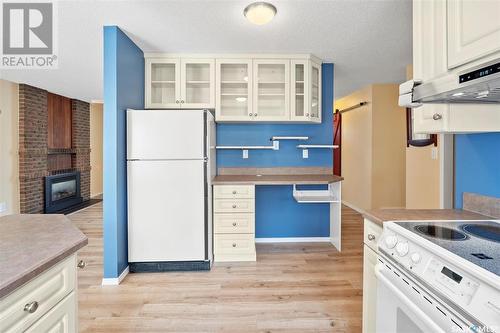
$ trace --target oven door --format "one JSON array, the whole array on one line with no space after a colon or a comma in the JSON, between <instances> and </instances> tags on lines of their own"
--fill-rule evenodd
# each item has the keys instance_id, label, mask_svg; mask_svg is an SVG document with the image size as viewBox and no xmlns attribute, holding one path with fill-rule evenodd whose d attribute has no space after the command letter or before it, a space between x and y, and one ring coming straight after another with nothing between
<instances>
[{"instance_id":1,"label":"oven door","mask_svg":"<svg viewBox=\"0 0 500 333\"><path fill-rule=\"evenodd\" d=\"M377 306L376 325L377 333L416 333L467 332L465 323L449 312L445 306L430 295L428 291L423 289L402 272L395 267L386 262L379 261L375 269L377 277Z\"/></svg>"}]
</instances>

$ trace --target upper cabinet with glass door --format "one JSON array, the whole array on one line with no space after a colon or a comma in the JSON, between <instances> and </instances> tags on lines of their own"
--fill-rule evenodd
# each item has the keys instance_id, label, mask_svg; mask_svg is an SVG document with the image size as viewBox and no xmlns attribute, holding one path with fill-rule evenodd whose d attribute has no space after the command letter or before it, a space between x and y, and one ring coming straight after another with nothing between
<instances>
[{"instance_id":1,"label":"upper cabinet with glass door","mask_svg":"<svg viewBox=\"0 0 500 333\"><path fill-rule=\"evenodd\" d=\"M218 59L216 65L216 117L217 121L246 121L253 120L252 101L252 59Z\"/></svg>"},{"instance_id":2,"label":"upper cabinet with glass door","mask_svg":"<svg viewBox=\"0 0 500 333\"><path fill-rule=\"evenodd\" d=\"M291 120L295 121L312 122L321 122L321 83L320 66L310 60L291 60Z\"/></svg>"},{"instance_id":3,"label":"upper cabinet with glass door","mask_svg":"<svg viewBox=\"0 0 500 333\"><path fill-rule=\"evenodd\" d=\"M215 59L210 59L146 58L145 88L146 100L145 108L215 108Z\"/></svg>"},{"instance_id":4,"label":"upper cabinet with glass door","mask_svg":"<svg viewBox=\"0 0 500 333\"><path fill-rule=\"evenodd\" d=\"M254 74L253 115L253 119L263 121L283 121L290 120L289 101L289 72L290 60L254 60Z\"/></svg>"}]
</instances>

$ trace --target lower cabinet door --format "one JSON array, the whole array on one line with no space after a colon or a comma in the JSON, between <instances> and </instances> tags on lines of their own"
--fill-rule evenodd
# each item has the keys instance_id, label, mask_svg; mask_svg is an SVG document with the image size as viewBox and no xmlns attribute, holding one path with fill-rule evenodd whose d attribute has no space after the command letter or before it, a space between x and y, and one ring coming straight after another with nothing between
<instances>
[{"instance_id":1,"label":"lower cabinet door","mask_svg":"<svg viewBox=\"0 0 500 333\"><path fill-rule=\"evenodd\" d=\"M76 315L77 309L75 292L72 292L24 332L38 333L42 332L53 333L71 333L78 332Z\"/></svg>"},{"instance_id":2,"label":"lower cabinet door","mask_svg":"<svg viewBox=\"0 0 500 333\"><path fill-rule=\"evenodd\" d=\"M375 333L376 329L376 312L377 290L377 279L375 273L375 266L377 262L377 253L365 244L363 247L364 248L363 273L363 308L362 329L363 333Z\"/></svg>"}]
</instances>

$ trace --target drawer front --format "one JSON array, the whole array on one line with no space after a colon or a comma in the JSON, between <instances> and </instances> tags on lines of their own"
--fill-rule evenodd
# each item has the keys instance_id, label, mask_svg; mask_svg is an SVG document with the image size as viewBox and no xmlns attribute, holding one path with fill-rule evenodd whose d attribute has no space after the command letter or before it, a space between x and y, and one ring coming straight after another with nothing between
<instances>
[{"instance_id":1,"label":"drawer front","mask_svg":"<svg viewBox=\"0 0 500 333\"><path fill-rule=\"evenodd\" d=\"M44 315L67 295L75 289L76 277L76 254L73 255L27 283L4 298L0 302L0 332L6 333L23 331ZM24 310L26 305L36 301L38 306L34 312L30 313Z\"/></svg>"},{"instance_id":2,"label":"drawer front","mask_svg":"<svg viewBox=\"0 0 500 333\"><path fill-rule=\"evenodd\" d=\"M382 233L383 228L379 225L365 218L364 223L364 243L377 253L378 251L377 246L377 242L378 242Z\"/></svg>"},{"instance_id":3,"label":"drawer front","mask_svg":"<svg viewBox=\"0 0 500 333\"><path fill-rule=\"evenodd\" d=\"M255 220L255 216L253 213L239 214L214 214L214 232L217 233L227 234L238 233L255 233L255 227L254 229Z\"/></svg>"},{"instance_id":4,"label":"drawer front","mask_svg":"<svg viewBox=\"0 0 500 333\"><path fill-rule=\"evenodd\" d=\"M59 303L24 332L31 333L48 332L52 333L70 333L78 331L76 316L77 309L75 292L71 292L64 300Z\"/></svg>"},{"instance_id":5,"label":"drawer front","mask_svg":"<svg viewBox=\"0 0 500 333\"><path fill-rule=\"evenodd\" d=\"M214 185L214 198L219 199L242 198L246 198L250 199L254 198L255 194L255 187L252 185Z\"/></svg>"},{"instance_id":6,"label":"drawer front","mask_svg":"<svg viewBox=\"0 0 500 333\"><path fill-rule=\"evenodd\" d=\"M215 245L214 250L215 254L240 254L255 253L255 239L253 234L215 234Z\"/></svg>"},{"instance_id":7,"label":"drawer front","mask_svg":"<svg viewBox=\"0 0 500 333\"><path fill-rule=\"evenodd\" d=\"M254 199L215 199L214 202L214 212L217 213L254 213Z\"/></svg>"}]
</instances>

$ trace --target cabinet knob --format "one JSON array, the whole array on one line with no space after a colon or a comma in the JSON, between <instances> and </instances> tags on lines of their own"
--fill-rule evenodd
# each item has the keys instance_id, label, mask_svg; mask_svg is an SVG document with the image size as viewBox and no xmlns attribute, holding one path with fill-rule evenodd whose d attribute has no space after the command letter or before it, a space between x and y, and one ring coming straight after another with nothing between
<instances>
[{"instance_id":1,"label":"cabinet knob","mask_svg":"<svg viewBox=\"0 0 500 333\"><path fill-rule=\"evenodd\" d=\"M233 203L232 208L236 208L237 206L238 205L234 204Z\"/></svg>"},{"instance_id":2,"label":"cabinet knob","mask_svg":"<svg viewBox=\"0 0 500 333\"><path fill-rule=\"evenodd\" d=\"M435 113L432 118L434 119L432 120L437 120L435 121L442 119L442 115L437 113Z\"/></svg>"},{"instance_id":3,"label":"cabinet knob","mask_svg":"<svg viewBox=\"0 0 500 333\"><path fill-rule=\"evenodd\" d=\"M237 245L238 244L234 243L233 242L232 247L236 247Z\"/></svg>"},{"instance_id":4,"label":"cabinet knob","mask_svg":"<svg viewBox=\"0 0 500 333\"><path fill-rule=\"evenodd\" d=\"M178 100L176 100L175 103L178 104L181 102Z\"/></svg>"},{"instance_id":5,"label":"cabinet knob","mask_svg":"<svg viewBox=\"0 0 500 333\"><path fill-rule=\"evenodd\" d=\"M249 116L252 117L253 115L253 113L250 113Z\"/></svg>"},{"instance_id":6,"label":"cabinet knob","mask_svg":"<svg viewBox=\"0 0 500 333\"><path fill-rule=\"evenodd\" d=\"M306 117L309 117L309 113L306 113Z\"/></svg>"},{"instance_id":7,"label":"cabinet knob","mask_svg":"<svg viewBox=\"0 0 500 333\"><path fill-rule=\"evenodd\" d=\"M254 115L256 118L258 114L256 113Z\"/></svg>"},{"instance_id":8,"label":"cabinet knob","mask_svg":"<svg viewBox=\"0 0 500 333\"><path fill-rule=\"evenodd\" d=\"M232 191L232 194L237 194L237 191Z\"/></svg>"},{"instance_id":9,"label":"cabinet knob","mask_svg":"<svg viewBox=\"0 0 500 333\"><path fill-rule=\"evenodd\" d=\"M77 265L78 268L82 269L86 267L86 262L84 260L80 260Z\"/></svg>"},{"instance_id":10,"label":"cabinet knob","mask_svg":"<svg viewBox=\"0 0 500 333\"><path fill-rule=\"evenodd\" d=\"M27 303L24 307L24 311L30 313L34 313L38 308L38 302L36 301L32 301L34 302Z\"/></svg>"},{"instance_id":11,"label":"cabinet knob","mask_svg":"<svg viewBox=\"0 0 500 333\"><path fill-rule=\"evenodd\" d=\"M368 234L368 240L372 241L375 240L375 236L372 234Z\"/></svg>"},{"instance_id":12,"label":"cabinet knob","mask_svg":"<svg viewBox=\"0 0 500 333\"><path fill-rule=\"evenodd\" d=\"M237 223L235 222L232 223L233 226L237 226Z\"/></svg>"},{"instance_id":13,"label":"cabinet knob","mask_svg":"<svg viewBox=\"0 0 500 333\"><path fill-rule=\"evenodd\" d=\"M181 100L180 103L182 104L186 101L183 100Z\"/></svg>"}]
</instances>

